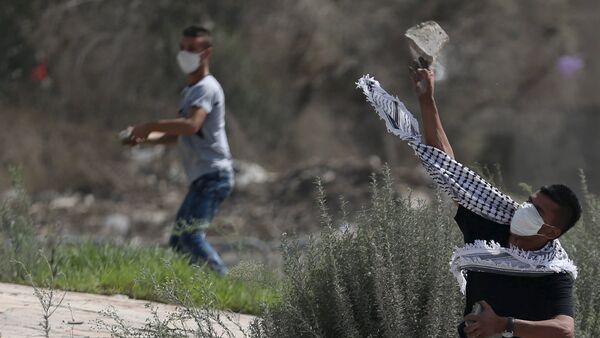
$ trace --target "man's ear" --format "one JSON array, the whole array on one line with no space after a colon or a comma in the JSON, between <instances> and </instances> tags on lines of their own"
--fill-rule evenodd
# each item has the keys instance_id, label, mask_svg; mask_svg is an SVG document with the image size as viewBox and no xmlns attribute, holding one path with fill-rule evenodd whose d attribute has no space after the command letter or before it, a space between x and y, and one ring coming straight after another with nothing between
<instances>
[{"instance_id":1,"label":"man's ear","mask_svg":"<svg viewBox=\"0 0 600 338\"><path fill-rule=\"evenodd\" d=\"M203 52L203 58L209 58L211 56L212 52L212 47L210 47L206 49Z\"/></svg>"},{"instance_id":2,"label":"man's ear","mask_svg":"<svg viewBox=\"0 0 600 338\"><path fill-rule=\"evenodd\" d=\"M549 226L551 225L544 224L542 228L539 233L540 234L546 237L551 239L555 239L559 237L562 233L561 229L555 226Z\"/></svg>"}]
</instances>

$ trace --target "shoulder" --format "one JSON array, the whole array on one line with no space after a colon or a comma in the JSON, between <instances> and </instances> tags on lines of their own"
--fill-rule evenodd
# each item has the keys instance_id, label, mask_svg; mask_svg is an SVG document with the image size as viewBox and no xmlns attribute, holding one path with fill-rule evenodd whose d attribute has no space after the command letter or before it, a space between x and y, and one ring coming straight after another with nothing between
<instances>
[{"instance_id":1,"label":"shoulder","mask_svg":"<svg viewBox=\"0 0 600 338\"><path fill-rule=\"evenodd\" d=\"M463 234L463 236L465 243L472 243L476 240L494 241L503 246L507 246L510 233L508 226L495 222L473 212L462 206L459 206L454 219Z\"/></svg>"},{"instance_id":2,"label":"shoulder","mask_svg":"<svg viewBox=\"0 0 600 338\"><path fill-rule=\"evenodd\" d=\"M218 95L223 93L223 89L219 81L212 75L209 75L205 78L206 82L206 86L209 86L214 93Z\"/></svg>"},{"instance_id":3,"label":"shoulder","mask_svg":"<svg viewBox=\"0 0 600 338\"><path fill-rule=\"evenodd\" d=\"M506 225L497 222L480 215L466 208L459 204L458 206L456 214L454 218L457 223L466 222L476 222L479 224L494 225L502 227L506 227Z\"/></svg>"},{"instance_id":4,"label":"shoulder","mask_svg":"<svg viewBox=\"0 0 600 338\"><path fill-rule=\"evenodd\" d=\"M545 286L544 290L545 302L545 306L548 312L551 317L558 315L565 315L573 317L575 312L574 287L574 280L568 273L556 273L549 276L545 277Z\"/></svg>"},{"instance_id":5,"label":"shoulder","mask_svg":"<svg viewBox=\"0 0 600 338\"><path fill-rule=\"evenodd\" d=\"M211 74L210 74L206 76L198 83L203 86L203 88L209 89L217 91L221 88L221 86L218 80Z\"/></svg>"},{"instance_id":6,"label":"shoulder","mask_svg":"<svg viewBox=\"0 0 600 338\"><path fill-rule=\"evenodd\" d=\"M208 75L187 89L191 94L211 94L218 93L221 87L218 81L211 75Z\"/></svg>"},{"instance_id":7,"label":"shoulder","mask_svg":"<svg viewBox=\"0 0 600 338\"><path fill-rule=\"evenodd\" d=\"M200 81L188 89L189 94L194 96L198 95L210 93L212 90L212 88L208 83L204 81Z\"/></svg>"},{"instance_id":8,"label":"shoulder","mask_svg":"<svg viewBox=\"0 0 600 338\"><path fill-rule=\"evenodd\" d=\"M548 276L547 275L546 280L549 286L563 287L572 287L574 284L574 280L572 276L570 274L566 273L555 273L553 274Z\"/></svg>"},{"instance_id":9,"label":"shoulder","mask_svg":"<svg viewBox=\"0 0 600 338\"><path fill-rule=\"evenodd\" d=\"M454 218L456 222L460 224L460 223L472 221L486 221L486 219L479 215L469 210L461 205L458 205L456 213Z\"/></svg>"}]
</instances>

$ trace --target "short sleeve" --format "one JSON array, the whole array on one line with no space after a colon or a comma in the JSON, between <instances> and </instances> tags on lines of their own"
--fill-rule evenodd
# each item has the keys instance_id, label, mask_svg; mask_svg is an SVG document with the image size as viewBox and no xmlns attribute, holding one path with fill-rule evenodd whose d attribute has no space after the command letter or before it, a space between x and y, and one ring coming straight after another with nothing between
<instances>
[{"instance_id":1,"label":"short sleeve","mask_svg":"<svg viewBox=\"0 0 600 338\"><path fill-rule=\"evenodd\" d=\"M547 306L549 318L559 315L565 315L573 317L574 315L574 307L573 288L574 282L571 276L566 273L561 273L557 274L554 274L549 278L547 288Z\"/></svg>"},{"instance_id":2,"label":"short sleeve","mask_svg":"<svg viewBox=\"0 0 600 338\"><path fill-rule=\"evenodd\" d=\"M204 109L207 113L211 113L213 105L213 98L214 96L211 90L205 86L198 86L193 89L190 99L190 107L196 107Z\"/></svg>"}]
</instances>

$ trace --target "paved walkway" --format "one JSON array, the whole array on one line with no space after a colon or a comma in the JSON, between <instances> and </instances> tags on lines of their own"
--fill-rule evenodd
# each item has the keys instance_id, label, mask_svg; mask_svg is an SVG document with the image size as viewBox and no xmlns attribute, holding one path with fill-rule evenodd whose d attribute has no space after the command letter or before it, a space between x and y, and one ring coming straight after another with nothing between
<instances>
[{"instance_id":1,"label":"paved walkway","mask_svg":"<svg viewBox=\"0 0 600 338\"><path fill-rule=\"evenodd\" d=\"M151 314L147 306L148 301L130 299L125 296L106 296L74 292L67 292L62 304L56 311L50 319L51 330L50 337L110 337L110 332L97 326L97 320L102 319L107 322L112 322L107 318L102 316L98 311L105 310L110 306L114 307L120 317L129 325L140 328ZM28 286L0 283L0 338L27 337L45 337L40 325L42 319L42 308L38 299L34 295L33 288ZM175 306L156 303L150 303L157 307L160 315L175 311ZM239 318L239 323L242 327L247 328L254 316L234 314ZM225 322L229 329L238 337L245 337L233 322Z\"/></svg>"}]
</instances>

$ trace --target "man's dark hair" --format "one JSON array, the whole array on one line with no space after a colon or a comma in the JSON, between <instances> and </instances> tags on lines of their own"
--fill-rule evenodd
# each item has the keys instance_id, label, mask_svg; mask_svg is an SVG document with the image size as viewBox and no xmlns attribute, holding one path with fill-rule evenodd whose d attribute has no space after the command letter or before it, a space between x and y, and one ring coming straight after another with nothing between
<instances>
[{"instance_id":1,"label":"man's dark hair","mask_svg":"<svg viewBox=\"0 0 600 338\"><path fill-rule=\"evenodd\" d=\"M560 184L553 184L555 185L544 186L540 188L540 192L549 197L553 201L559 205L561 209L561 230L563 234L573 227L580 218L582 210L578 199L574 192L567 186Z\"/></svg>"},{"instance_id":2,"label":"man's dark hair","mask_svg":"<svg viewBox=\"0 0 600 338\"><path fill-rule=\"evenodd\" d=\"M182 35L185 37L200 37L205 38L206 43L205 48L213 47L212 46L212 41L211 34L210 30L202 26L196 25L192 25L187 27L183 30Z\"/></svg>"}]
</instances>

